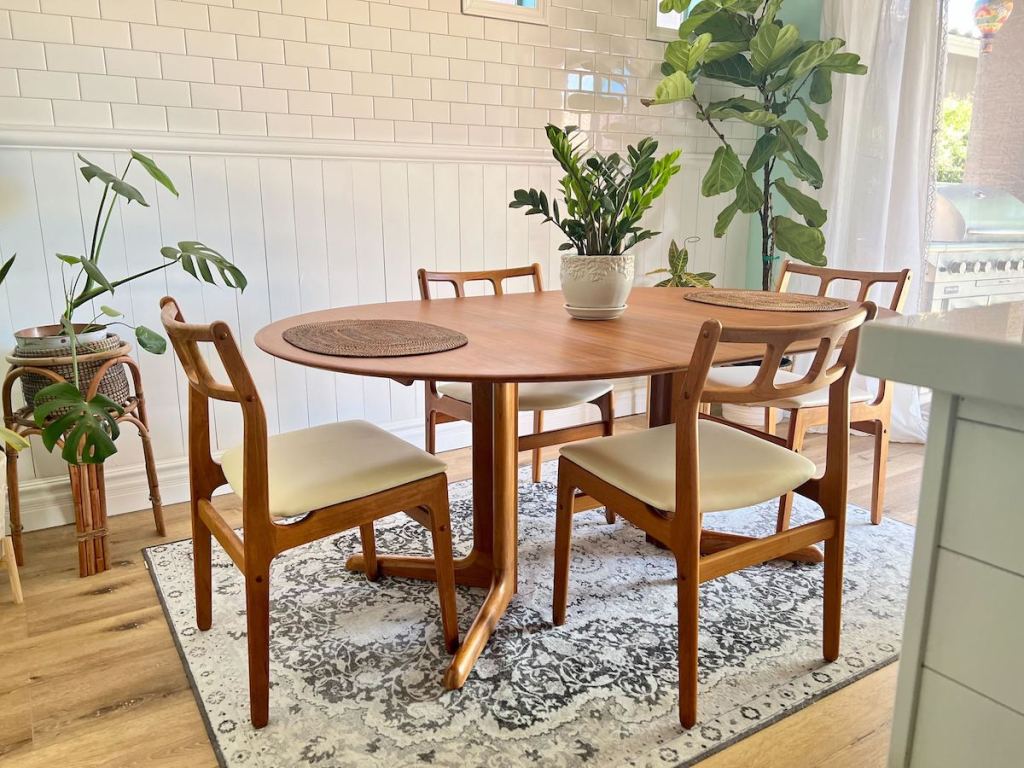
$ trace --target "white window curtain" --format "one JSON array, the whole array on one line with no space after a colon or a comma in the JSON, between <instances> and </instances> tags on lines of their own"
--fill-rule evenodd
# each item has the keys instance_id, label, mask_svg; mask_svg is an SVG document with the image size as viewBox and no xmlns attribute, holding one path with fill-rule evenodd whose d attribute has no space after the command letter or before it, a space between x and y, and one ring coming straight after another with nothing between
<instances>
[{"instance_id":1,"label":"white window curtain","mask_svg":"<svg viewBox=\"0 0 1024 768\"><path fill-rule=\"evenodd\" d=\"M905 310L917 311L930 209L932 140L935 123L937 89L941 78L944 19L944 0L824 0L822 26L823 38L836 36L848 41L846 50L859 53L870 72L865 76L834 76L834 95L826 117L830 137L823 149L825 184L820 198L830 213L825 230L829 266L867 270L898 270L909 266L914 273ZM919 389L905 385L896 386L891 439L904 442L924 442L926 426Z\"/></svg>"}]
</instances>

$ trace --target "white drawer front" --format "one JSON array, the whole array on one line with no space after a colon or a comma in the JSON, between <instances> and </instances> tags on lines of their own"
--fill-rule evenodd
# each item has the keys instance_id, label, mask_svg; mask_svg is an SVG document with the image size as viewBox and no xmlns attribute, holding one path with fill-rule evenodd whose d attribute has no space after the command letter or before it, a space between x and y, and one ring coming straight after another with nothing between
<instances>
[{"instance_id":1,"label":"white drawer front","mask_svg":"<svg viewBox=\"0 0 1024 768\"><path fill-rule=\"evenodd\" d=\"M909 764L910 768L1014 768L1024 763L1024 717L1009 710L925 668L922 672L916 723Z\"/></svg>"},{"instance_id":2,"label":"white drawer front","mask_svg":"<svg viewBox=\"0 0 1024 768\"><path fill-rule=\"evenodd\" d=\"M924 665L1024 714L1024 578L940 548L933 586L931 614L924 657Z\"/></svg>"},{"instance_id":3,"label":"white drawer front","mask_svg":"<svg viewBox=\"0 0 1024 768\"><path fill-rule=\"evenodd\" d=\"M952 450L940 543L945 547L1024 575L1024 503L1021 492L1021 483L1024 478L1024 433L966 421L958 421Z\"/></svg>"}]
</instances>

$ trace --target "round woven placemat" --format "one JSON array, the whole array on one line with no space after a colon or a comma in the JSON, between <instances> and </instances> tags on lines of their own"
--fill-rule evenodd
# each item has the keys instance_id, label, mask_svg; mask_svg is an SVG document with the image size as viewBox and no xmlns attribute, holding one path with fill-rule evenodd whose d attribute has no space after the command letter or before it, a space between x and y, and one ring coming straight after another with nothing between
<instances>
[{"instance_id":1,"label":"round woven placemat","mask_svg":"<svg viewBox=\"0 0 1024 768\"><path fill-rule=\"evenodd\" d=\"M766 311L789 312L818 312L843 310L849 305L845 302L834 298L792 293L782 293L751 290L735 290L712 289L689 292L685 296L686 300L707 304L725 307Z\"/></svg>"},{"instance_id":2,"label":"round woven placemat","mask_svg":"<svg viewBox=\"0 0 1024 768\"><path fill-rule=\"evenodd\" d=\"M333 356L354 357L390 357L418 355L447 351L463 346L469 342L464 334L436 325L415 321L382 319L376 320L353 319L321 322L296 326L285 331L282 337L291 344L306 351Z\"/></svg>"}]
</instances>

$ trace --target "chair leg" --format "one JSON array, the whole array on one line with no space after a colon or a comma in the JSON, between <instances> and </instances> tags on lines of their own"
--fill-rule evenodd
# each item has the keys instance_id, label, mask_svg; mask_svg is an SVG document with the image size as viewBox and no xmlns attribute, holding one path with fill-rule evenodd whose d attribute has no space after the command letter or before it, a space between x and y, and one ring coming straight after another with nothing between
<instances>
[{"instance_id":1,"label":"chair leg","mask_svg":"<svg viewBox=\"0 0 1024 768\"><path fill-rule=\"evenodd\" d=\"M764 430L766 434L775 436L778 416L778 410L773 407L766 407L764 410Z\"/></svg>"},{"instance_id":2,"label":"chair leg","mask_svg":"<svg viewBox=\"0 0 1024 768\"><path fill-rule=\"evenodd\" d=\"M603 435L606 437L614 435L614 390L603 396L598 403L601 410L603 429ZM606 506L605 509L605 516L607 524L614 524L616 521L616 513Z\"/></svg>"},{"instance_id":3,"label":"chair leg","mask_svg":"<svg viewBox=\"0 0 1024 768\"><path fill-rule=\"evenodd\" d=\"M453 654L459 647L459 634L455 588L454 565L447 484L439 491L437 500L430 506L431 532L443 634L446 650Z\"/></svg>"},{"instance_id":4,"label":"chair leg","mask_svg":"<svg viewBox=\"0 0 1024 768\"><path fill-rule=\"evenodd\" d=\"M431 454L436 454L436 440L437 412L429 409L426 415L425 433L425 451Z\"/></svg>"},{"instance_id":5,"label":"chair leg","mask_svg":"<svg viewBox=\"0 0 1024 768\"><path fill-rule=\"evenodd\" d=\"M535 448L532 452L532 478L534 483L539 483L541 480L542 448ZM533 421L533 433L538 434L543 431L543 411L535 411Z\"/></svg>"},{"instance_id":6,"label":"chair leg","mask_svg":"<svg viewBox=\"0 0 1024 768\"><path fill-rule=\"evenodd\" d=\"M556 525L554 552L553 625L559 626L565 623L567 609L571 538L575 489L571 484L563 478L562 465L560 465L557 494Z\"/></svg>"},{"instance_id":7,"label":"chair leg","mask_svg":"<svg viewBox=\"0 0 1024 768\"><path fill-rule=\"evenodd\" d=\"M246 602L250 705L251 718L254 728L262 728L267 725L269 718L269 657L270 629L269 625L270 591L270 562L256 565L251 573L246 573Z\"/></svg>"},{"instance_id":8,"label":"chair leg","mask_svg":"<svg viewBox=\"0 0 1024 768\"><path fill-rule=\"evenodd\" d=\"M796 452L801 452L806 430L805 420L801 409L795 409L789 411L789 430L787 442L788 447ZM780 498L777 525L777 532L781 532L789 528L794 499L794 493L789 493Z\"/></svg>"},{"instance_id":9,"label":"chair leg","mask_svg":"<svg viewBox=\"0 0 1024 768\"><path fill-rule=\"evenodd\" d=\"M17 466L19 453L9 446L6 450L7 461L6 462L8 507L11 527L11 534L17 565L24 565L23 539L20 506L20 490ZM0 499L0 509L4 503L4 499Z\"/></svg>"},{"instance_id":10,"label":"chair leg","mask_svg":"<svg viewBox=\"0 0 1024 768\"><path fill-rule=\"evenodd\" d=\"M882 521L884 510L884 502L889 446L889 435L888 422L879 420L875 425L874 466L871 509L871 521L873 525L879 525Z\"/></svg>"},{"instance_id":11,"label":"chair leg","mask_svg":"<svg viewBox=\"0 0 1024 768\"><path fill-rule=\"evenodd\" d=\"M823 637L823 655L826 661L833 661L838 658L840 650L841 616L843 589L843 568L845 525L845 515L841 515L837 521L837 530L833 537L825 541L824 552Z\"/></svg>"},{"instance_id":12,"label":"chair leg","mask_svg":"<svg viewBox=\"0 0 1024 768\"><path fill-rule=\"evenodd\" d=\"M684 554L676 553L677 572L678 647L679 669L679 719L683 728L690 728L696 723L697 715L698 669L698 647L699 585L697 551Z\"/></svg>"},{"instance_id":13,"label":"chair leg","mask_svg":"<svg viewBox=\"0 0 1024 768\"><path fill-rule=\"evenodd\" d=\"M378 580L379 574L374 528L373 522L359 526L361 547L364 559L364 573L367 580L372 582Z\"/></svg>"},{"instance_id":14,"label":"chair leg","mask_svg":"<svg viewBox=\"0 0 1024 768\"><path fill-rule=\"evenodd\" d=\"M16 604L22 604L24 599L18 569L13 540L9 535L2 538L2 558L6 566L8 572L13 601Z\"/></svg>"},{"instance_id":15,"label":"chair leg","mask_svg":"<svg viewBox=\"0 0 1024 768\"><path fill-rule=\"evenodd\" d=\"M193 505L192 518L193 559L196 609L196 620L198 629L202 631L209 630L212 624L212 533L198 514L197 508Z\"/></svg>"}]
</instances>

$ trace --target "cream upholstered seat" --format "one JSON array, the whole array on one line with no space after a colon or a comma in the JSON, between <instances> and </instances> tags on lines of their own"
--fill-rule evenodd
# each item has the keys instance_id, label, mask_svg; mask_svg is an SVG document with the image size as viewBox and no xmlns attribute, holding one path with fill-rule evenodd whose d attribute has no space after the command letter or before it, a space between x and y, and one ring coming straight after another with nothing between
<instances>
[{"instance_id":1,"label":"cream upholstered seat","mask_svg":"<svg viewBox=\"0 0 1024 768\"><path fill-rule=\"evenodd\" d=\"M346 501L356 499L445 472L446 463L372 424L358 419L280 434L268 438L269 514L279 517L296 516ZM226 479L234 492L241 496L243 488L243 447L238 445L222 454L221 465Z\"/></svg>"},{"instance_id":2,"label":"cream upholstered seat","mask_svg":"<svg viewBox=\"0 0 1024 768\"><path fill-rule=\"evenodd\" d=\"M706 513L747 507L794 490L815 474L815 463L793 451L717 422L702 420L698 425L700 512ZM675 510L675 425L667 426L575 443L561 448L562 456L608 483L658 510L672 514Z\"/></svg>"},{"instance_id":3,"label":"cream upholstered seat","mask_svg":"<svg viewBox=\"0 0 1024 768\"><path fill-rule=\"evenodd\" d=\"M709 373L707 379L708 385L736 388L747 386L752 382L760 369L759 367L742 365L714 368ZM771 407L783 409L793 409L826 406L828 402L828 389L825 388L790 398L786 398L764 403L759 403L752 407ZM800 381L803 375L779 369L775 378L775 386L780 387ZM851 386L850 403L866 402L875 397L873 393Z\"/></svg>"},{"instance_id":4,"label":"cream upholstered seat","mask_svg":"<svg viewBox=\"0 0 1024 768\"><path fill-rule=\"evenodd\" d=\"M523 383L518 386L519 411L534 411L553 410L586 404L612 391L613 385L610 381L586 381L539 383ZM467 403L471 402L472 385L464 382L442 382L437 384L437 391L446 396Z\"/></svg>"}]
</instances>

